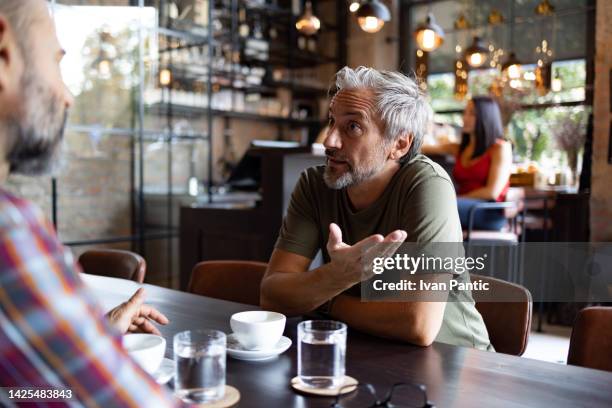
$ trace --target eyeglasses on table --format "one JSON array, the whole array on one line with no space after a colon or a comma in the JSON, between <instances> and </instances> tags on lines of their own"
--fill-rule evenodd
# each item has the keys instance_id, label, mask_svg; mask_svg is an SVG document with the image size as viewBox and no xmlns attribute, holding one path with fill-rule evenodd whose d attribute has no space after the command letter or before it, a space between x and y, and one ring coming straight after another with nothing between
<instances>
[{"instance_id":1,"label":"eyeglasses on table","mask_svg":"<svg viewBox=\"0 0 612 408\"><path fill-rule=\"evenodd\" d=\"M379 398L374 386L368 383L360 383L356 386L356 390L345 394L341 394L344 389L354 387L354 385L348 385L340 389L340 393L336 397L335 401L330 408L434 408L436 407L428 398L425 385L420 384L400 383L393 384L383 399Z\"/></svg>"}]
</instances>

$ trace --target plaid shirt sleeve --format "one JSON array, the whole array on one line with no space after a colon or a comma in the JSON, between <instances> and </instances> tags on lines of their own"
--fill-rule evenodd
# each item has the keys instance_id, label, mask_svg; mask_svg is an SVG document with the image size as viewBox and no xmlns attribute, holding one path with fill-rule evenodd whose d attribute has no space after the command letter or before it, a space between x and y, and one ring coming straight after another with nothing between
<instances>
[{"instance_id":1,"label":"plaid shirt sleeve","mask_svg":"<svg viewBox=\"0 0 612 408\"><path fill-rule=\"evenodd\" d=\"M54 387L71 388L77 406L106 407L173 407L179 403L129 358L120 345L120 336L108 324L101 310L80 279L72 256L59 242L52 226L35 206L0 190L0 386Z\"/></svg>"}]
</instances>

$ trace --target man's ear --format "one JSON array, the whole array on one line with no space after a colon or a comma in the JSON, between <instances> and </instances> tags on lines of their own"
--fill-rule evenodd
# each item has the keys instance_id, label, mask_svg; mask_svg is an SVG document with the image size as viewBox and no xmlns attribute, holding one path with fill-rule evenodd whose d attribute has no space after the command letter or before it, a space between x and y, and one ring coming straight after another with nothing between
<instances>
[{"instance_id":1,"label":"man's ear","mask_svg":"<svg viewBox=\"0 0 612 408\"><path fill-rule=\"evenodd\" d=\"M12 57L9 44L8 26L7 19L2 15L0 15L0 92L6 87L5 83L8 79L9 73L9 66L11 62Z\"/></svg>"},{"instance_id":2,"label":"man's ear","mask_svg":"<svg viewBox=\"0 0 612 408\"><path fill-rule=\"evenodd\" d=\"M19 76L21 71L22 65L17 49L18 49L17 40L15 36L15 32L9 22L6 16L0 14L0 91L5 91L9 88L17 88L18 79L14 76Z\"/></svg>"},{"instance_id":3,"label":"man's ear","mask_svg":"<svg viewBox=\"0 0 612 408\"><path fill-rule=\"evenodd\" d=\"M414 138L412 134L406 133L398 138L394 143L393 149L390 154L390 158L393 160L398 160L407 154L412 144Z\"/></svg>"}]
</instances>

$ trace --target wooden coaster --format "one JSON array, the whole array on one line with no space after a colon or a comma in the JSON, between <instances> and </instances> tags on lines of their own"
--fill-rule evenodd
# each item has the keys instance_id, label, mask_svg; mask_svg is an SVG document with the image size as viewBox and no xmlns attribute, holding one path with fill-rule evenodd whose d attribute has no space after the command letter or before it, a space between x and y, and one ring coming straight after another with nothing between
<instances>
[{"instance_id":1,"label":"wooden coaster","mask_svg":"<svg viewBox=\"0 0 612 408\"><path fill-rule=\"evenodd\" d=\"M202 403L194 405L195 407L210 408L226 408L231 407L238 403L240 399L240 394L239 390L232 386L226 384L225 389L225 393L223 398L219 400L213 402L207 403Z\"/></svg>"},{"instance_id":2,"label":"wooden coaster","mask_svg":"<svg viewBox=\"0 0 612 408\"><path fill-rule=\"evenodd\" d=\"M355 378L349 376L345 376L343 383L339 387L331 388L315 388L304 386L299 379L296 375L291 381L291 386L297 391L312 395L327 396L335 396L339 394L342 388L342 394L346 394L352 392L357 388L358 382Z\"/></svg>"}]
</instances>

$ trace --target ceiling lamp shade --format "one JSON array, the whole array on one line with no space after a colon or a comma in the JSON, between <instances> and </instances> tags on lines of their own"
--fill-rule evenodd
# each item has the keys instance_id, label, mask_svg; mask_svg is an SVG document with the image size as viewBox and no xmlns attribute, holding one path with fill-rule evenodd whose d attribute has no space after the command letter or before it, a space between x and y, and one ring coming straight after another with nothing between
<instances>
[{"instance_id":1,"label":"ceiling lamp shade","mask_svg":"<svg viewBox=\"0 0 612 408\"><path fill-rule=\"evenodd\" d=\"M417 28L414 33L416 41L420 49L429 52L433 51L439 47L443 43L445 34L442 28L437 23L433 14L429 13L424 23L420 24Z\"/></svg>"},{"instance_id":2,"label":"ceiling lamp shade","mask_svg":"<svg viewBox=\"0 0 612 408\"><path fill-rule=\"evenodd\" d=\"M483 65L487 59L487 56L490 50L485 45L481 38L477 36L475 36L471 45L465 49L465 59L470 66L475 68Z\"/></svg>"},{"instance_id":3,"label":"ceiling lamp shade","mask_svg":"<svg viewBox=\"0 0 612 408\"><path fill-rule=\"evenodd\" d=\"M514 52L511 52L508 57L506 61L502 65L502 73L506 73L509 79L513 80L521 78L521 64Z\"/></svg>"},{"instance_id":4,"label":"ceiling lamp shade","mask_svg":"<svg viewBox=\"0 0 612 408\"><path fill-rule=\"evenodd\" d=\"M358 23L362 30L369 33L375 33L381 30L386 22L390 20L391 16L388 8L378 0L365 0L356 12Z\"/></svg>"},{"instance_id":5,"label":"ceiling lamp shade","mask_svg":"<svg viewBox=\"0 0 612 408\"><path fill-rule=\"evenodd\" d=\"M307 1L305 5L304 13L301 15L296 23L297 30L306 35L313 35L319 30L321 25L320 21L317 17L313 15L311 2Z\"/></svg>"}]
</instances>

